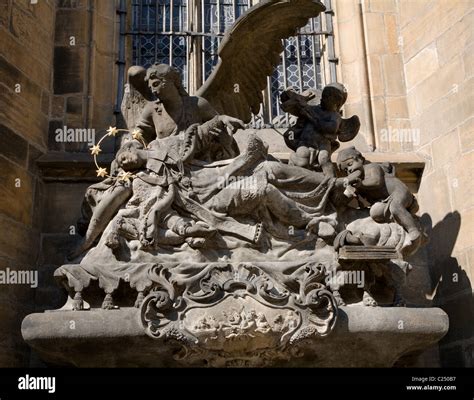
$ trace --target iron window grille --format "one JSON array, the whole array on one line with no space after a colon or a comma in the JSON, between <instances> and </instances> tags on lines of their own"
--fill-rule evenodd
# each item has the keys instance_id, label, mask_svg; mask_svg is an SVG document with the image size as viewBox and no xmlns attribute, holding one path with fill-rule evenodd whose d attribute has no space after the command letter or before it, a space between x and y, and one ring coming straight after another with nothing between
<instances>
[{"instance_id":1,"label":"iron window grille","mask_svg":"<svg viewBox=\"0 0 474 400\"><path fill-rule=\"evenodd\" d=\"M182 72L184 86L191 91L195 91L207 80L218 60L217 50L226 31L248 8L256 4L257 0L121 0L118 12L120 16L120 48L118 64L121 66L119 87L123 86L123 77L126 64L148 67L156 62L170 64ZM256 128L272 127L276 128L287 127L290 123L289 117L280 109L279 98L281 91L290 86L302 91L308 89L321 89L325 83L336 80L336 65L338 60L335 56L332 22L331 0L325 0L326 12L313 19L293 37L286 40L280 64L268 80L268 86L264 94L264 103L259 115L253 118L252 126ZM123 94L119 93L117 100L117 110Z\"/></svg>"}]
</instances>

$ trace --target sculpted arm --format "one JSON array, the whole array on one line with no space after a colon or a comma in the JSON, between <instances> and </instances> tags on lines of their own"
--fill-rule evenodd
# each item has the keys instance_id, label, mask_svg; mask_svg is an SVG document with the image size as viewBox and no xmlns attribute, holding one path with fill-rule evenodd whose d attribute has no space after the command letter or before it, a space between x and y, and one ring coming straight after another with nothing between
<instances>
[{"instance_id":1,"label":"sculpted arm","mask_svg":"<svg viewBox=\"0 0 474 400\"><path fill-rule=\"evenodd\" d=\"M144 137L147 142L151 142L156 137L156 132L153 120L153 111L154 111L152 102L148 102L143 111L135 127L142 132Z\"/></svg>"},{"instance_id":2,"label":"sculpted arm","mask_svg":"<svg viewBox=\"0 0 474 400\"><path fill-rule=\"evenodd\" d=\"M385 182L385 174L383 170L379 165L375 164L368 164L364 166L364 179L361 181L360 186L366 188L377 188L383 186Z\"/></svg>"},{"instance_id":3,"label":"sculpted arm","mask_svg":"<svg viewBox=\"0 0 474 400\"><path fill-rule=\"evenodd\" d=\"M203 122L206 122L212 119L218 115L217 111L214 108L207 100L201 97L198 97L198 105L201 115Z\"/></svg>"}]
</instances>

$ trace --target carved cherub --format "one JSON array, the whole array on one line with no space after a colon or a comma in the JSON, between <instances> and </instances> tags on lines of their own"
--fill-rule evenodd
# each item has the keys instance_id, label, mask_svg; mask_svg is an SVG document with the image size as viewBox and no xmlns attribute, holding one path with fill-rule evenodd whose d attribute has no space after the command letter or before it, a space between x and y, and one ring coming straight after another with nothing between
<instances>
[{"instance_id":1,"label":"carved cherub","mask_svg":"<svg viewBox=\"0 0 474 400\"><path fill-rule=\"evenodd\" d=\"M283 110L299 117L296 125L285 134L286 145L296 152L290 156L290 163L301 167L312 168L318 165L326 176L335 177L336 173L331 160L331 153L339 147L338 140L344 142L352 140L357 134L361 125L357 116L344 120L341 115L341 108L347 99L347 91L341 83L333 83L326 86L322 93L320 105L312 105L311 100L315 99L315 94L311 92L300 94L295 93L291 88L282 93L281 98Z\"/></svg>"},{"instance_id":2,"label":"carved cherub","mask_svg":"<svg viewBox=\"0 0 474 400\"><path fill-rule=\"evenodd\" d=\"M355 188L357 193L361 195L371 204L370 215L377 222L389 222L391 217L404 228L408 233L410 239L413 243L421 237L421 231L413 215L417 211L418 207L416 200L405 184L393 175L387 172L380 164L368 162L355 147L350 147L339 152L337 159L337 164L339 169L347 174L345 181L348 187L350 185Z\"/></svg>"},{"instance_id":3,"label":"carved cherub","mask_svg":"<svg viewBox=\"0 0 474 400\"><path fill-rule=\"evenodd\" d=\"M298 323L298 319L294 312L289 310L286 315L284 321L283 325L283 329L287 329L290 331L294 330L297 327Z\"/></svg>"},{"instance_id":4,"label":"carved cherub","mask_svg":"<svg viewBox=\"0 0 474 400\"><path fill-rule=\"evenodd\" d=\"M271 329L271 327L268 322L264 314L260 312L260 313L257 314L256 324L257 328L256 331L259 332L264 333L268 333Z\"/></svg>"}]
</instances>

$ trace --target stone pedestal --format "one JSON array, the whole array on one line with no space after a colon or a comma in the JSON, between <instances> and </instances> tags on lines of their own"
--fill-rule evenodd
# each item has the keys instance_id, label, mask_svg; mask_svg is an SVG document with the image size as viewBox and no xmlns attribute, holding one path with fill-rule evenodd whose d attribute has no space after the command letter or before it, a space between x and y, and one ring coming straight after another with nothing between
<instances>
[{"instance_id":1,"label":"stone pedestal","mask_svg":"<svg viewBox=\"0 0 474 400\"><path fill-rule=\"evenodd\" d=\"M403 308L367 307L355 305L339 308L337 321L332 333L325 337L314 337L293 345L289 343L285 348L286 359L279 357L259 360L255 357L221 358L217 366L256 366L260 365L282 367L391 367L403 357L423 350L440 340L448 330L448 316L439 308ZM152 339L145 333L139 310L135 308L124 308L115 310L57 311L29 315L22 323L23 338L48 364L82 367L157 367L208 366L205 360L194 357L191 363L186 356L186 348L176 341L165 339ZM240 336L241 345L245 345L247 339Z\"/></svg>"}]
</instances>

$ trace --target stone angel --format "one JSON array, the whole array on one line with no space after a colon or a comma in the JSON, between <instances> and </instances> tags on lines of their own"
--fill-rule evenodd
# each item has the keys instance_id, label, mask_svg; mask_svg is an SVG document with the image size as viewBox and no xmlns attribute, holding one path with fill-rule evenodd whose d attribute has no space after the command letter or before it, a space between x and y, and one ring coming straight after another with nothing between
<instances>
[{"instance_id":1,"label":"stone angel","mask_svg":"<svg viewBox=\"0 0 474 400\"><path fill-rule=\"evenodd\" d=\"M324 87L322 93L310 91L298 94L291 88L284 91L280 97L282 109L298 118L296 124L284 134L286 145L296 152L290 156L290 164L312 169L317 168L321 169L326 176L335 177L336 172L331 160L331 154L340 146L339 142L347 142L353 140L359 131L360 125L359 117L355 115L347 119L343 118L341 109L347 99L347 90L341 83L332 83ZM314 104L319 96L321 104Z\"/></svg>"},{"instance_id":2,"label":"stone angel","mask_svg":"<svg viewBox=\"0 0 474 400\"><path fill-rule=\"evenodd\" d=\"M301 172L286 169L286 165L261 164L266 157L257 155L266 151L254 135L246 150L255 152L240 155L233 134L251 120L252 115L259 112L268 78L279 63L283 45L282 40L293 35L311 19L324 10L324 6L317 0L265 0L254 6L238 19L223 39L218 52L220 59L213 72L196 94L190 96L184 89L179 72L169 65L156 64L147 69L139 66L130 67L128 74L129 84L123 100L122 113L131 134L122 138L122 143L129 151L119 152L114 164L116 168L134 174L154 175L151 180L158 182L156 192L149 190L145 197L160 197L169 199L167 206L169 210L179 210L202 224L193 234L207 237L217 230L253 242L257 241L261 231L259 223L251 224L239 222L239 213L251 214L257 205L264 203L271 213L280 215L285 224L304 227L322 208L316 203L314 213L306 206L298 207L297 201L288 197L285 191L272 186L272 180L286 179ZM95 185L89 189L83 209L82 225L88 228L83 242L74 257L90 249L122 207L131 207L131 199L138 198L134 186L141 184L133 182L129 188L119 190L113 185ZM236 191L216 186L216 179L224 173L231 176L252 176L259 162L259 176L264 176L265 182L253 189L256 193L247 193L248 188ZM160 232L158 216L165 221L170 220L167 210L142 211L138 215L146 215L146 225L138 229L146 244L154 243L148 232ZM309 174L300 191L311 192L323 181L323 176ZM126 143L139 138L147 144L147 148L135 150ZM138 225L145 220L139 217ZM178 235L181 230L174 229Z\"/></svg>"}]
</instances>

